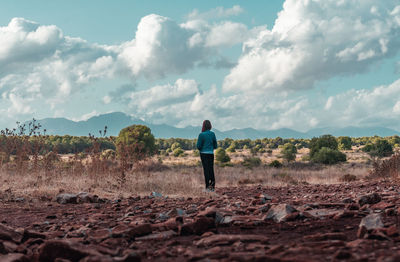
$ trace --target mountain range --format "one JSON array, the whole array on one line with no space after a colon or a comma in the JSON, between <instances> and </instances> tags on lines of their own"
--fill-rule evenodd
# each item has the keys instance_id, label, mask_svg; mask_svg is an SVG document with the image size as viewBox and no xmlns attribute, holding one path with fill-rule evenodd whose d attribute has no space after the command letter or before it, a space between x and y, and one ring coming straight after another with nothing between
<instances>
[{"instance_id":1,"label":"mountain range","mask_svg":"<svg viewBox=\"0 0 400 262\"><path fill-rule=\"evenodd\" d=\"M107 126L107 136L117 136L121 129L133 124L140 124L145 125L151 128L152 132L156 138L186 138L190 139L197 138L200 131L201 127L197 126L188 126L183 128L179 128L164 124L154 124L145 122L120 112L115 112L92 117L84 121L74 121L64 118L46 118L37 121L42 125L42 129L46 129L46 134L53 135L61 135L86 136L90 133L97 136L100 135L99 130L104 130L104 127ZM287 128L283 128L274 130L259 130L251 128L235 129L224 131L213 129L218 139L230 138L235 139L253 139L269 137L270 138L280 137L285 138L311 138L326 134L330 134L336 136L349 136L353 137L372 136L377 135L382 137L400 134L398 131L383 127L356 127L350 126L342 128L333 127L319 128L312 129L306 132L301 132Z\"/></svg>"}]
</instances>

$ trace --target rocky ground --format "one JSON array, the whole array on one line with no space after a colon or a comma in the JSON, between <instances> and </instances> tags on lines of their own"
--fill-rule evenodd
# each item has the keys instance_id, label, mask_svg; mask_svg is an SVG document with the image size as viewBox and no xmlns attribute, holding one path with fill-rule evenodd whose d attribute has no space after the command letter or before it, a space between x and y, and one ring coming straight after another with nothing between
<instances>
[{"instance_id":1,"label":"rocky ground","mask_svg":"<svg viewBox=\"0 0 400 262\"><path fill-rule=\"evenodd\" d=\"M0 261L214 261L392 261L400 261L399 217L400 213L400 186L390 182L355 182L341 185L298 185L276 188L258 186L237 188L218 188L215 194L206 194L201 198L169 198L155 192L145 197L133 196L127 199L106 200L84 193L78 194L60 194L55 201L46 202L18 199L12 202L0 201Z\"/></svg>"}]
</instances>

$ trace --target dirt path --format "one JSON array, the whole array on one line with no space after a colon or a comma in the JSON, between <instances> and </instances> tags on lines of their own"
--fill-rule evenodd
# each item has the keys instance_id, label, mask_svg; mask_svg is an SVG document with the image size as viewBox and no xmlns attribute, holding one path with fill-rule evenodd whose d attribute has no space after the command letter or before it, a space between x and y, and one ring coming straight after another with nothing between
<instances>
[{"instance_id":1,"label":"dirt path","mask_svg":"<svg viewBox=\"0 0 400 262\"><path fill-rule=\"evenodd\" d=\"M194 261L198 260L239 261L400 261L398 222L400 214L400 187L389 182L358 182L338 185L300 185L277 188L268 188L259 186L239 188L218 188L216 194L206 195L202 198L169 198L158 195L115 200L102 200L89 195L78 199L65 196L58 201L85 202L61 204L54 202L0 202L0 261L85 261ZM366 226L359 227L362 218Z\"/></svg>"}]
</instances>

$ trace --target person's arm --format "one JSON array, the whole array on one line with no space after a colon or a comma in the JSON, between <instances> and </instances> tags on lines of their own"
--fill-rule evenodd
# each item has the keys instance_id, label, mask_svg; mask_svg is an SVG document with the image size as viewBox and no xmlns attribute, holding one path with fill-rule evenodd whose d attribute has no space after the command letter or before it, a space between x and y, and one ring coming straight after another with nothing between
<instances>
[{"instance_id":1,"label":"person's arm","mask_svg":"<svg viewBox=\"0 0 400 262\"><path fill-rule=\"evenodd\" d=\"M202 151L201 150L202 146L203 143L201 134L199 134L196 146L198 150Z\"/></svg>"},{"instance_id":2,"label":"person's arm","mask_svg":"<svg viewBox=\"0 0 400 262\"><path fill-rule=\"evenodd\" d=\"M214 149L217 149L218 146L215 134L213 136L213 145Z\"/></svg>"}]
</instances>

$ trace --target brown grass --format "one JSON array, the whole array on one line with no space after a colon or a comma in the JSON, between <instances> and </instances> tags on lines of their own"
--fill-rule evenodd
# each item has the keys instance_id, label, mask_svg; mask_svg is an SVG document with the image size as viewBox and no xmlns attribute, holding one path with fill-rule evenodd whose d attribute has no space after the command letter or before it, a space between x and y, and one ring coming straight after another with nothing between
<instances>
[{"instance_id":1,"label":"brown grass","mask_svg":"<svg viewBox=\"0 0 400 262\"><path fill-rule=\"evenodd\" d=\"M198 157L189 156L182 158L173 158L169 157L162 164L157 157L137 164L131 171L126 173L125 179L121 183L119 173L108 172L93 174L88 172L84 169L73 172L63 171L55 169L54 172L18 173L0 172L0 193L7 199L13 199L17 197L40 199L51 199L61 192L69 192L76 193L84 191L103 197L110 198L127 197L133 195L148 195L154 191L170 196L203 196L204 181L202 168L198 163ZM364 179L368 174L369 166L365 165L350 163L332 166L318 166L306 164L298 165L294 164L278 169L266 166L264 162L261 166L250 169L237 164L232 167L223 167L215 166L216 182L216 187L231 187L253 185L278 186L303 183L316 184L324 184L341 183L343 175L350 174L358 179Z\"/></svg>"}]
</instances>

